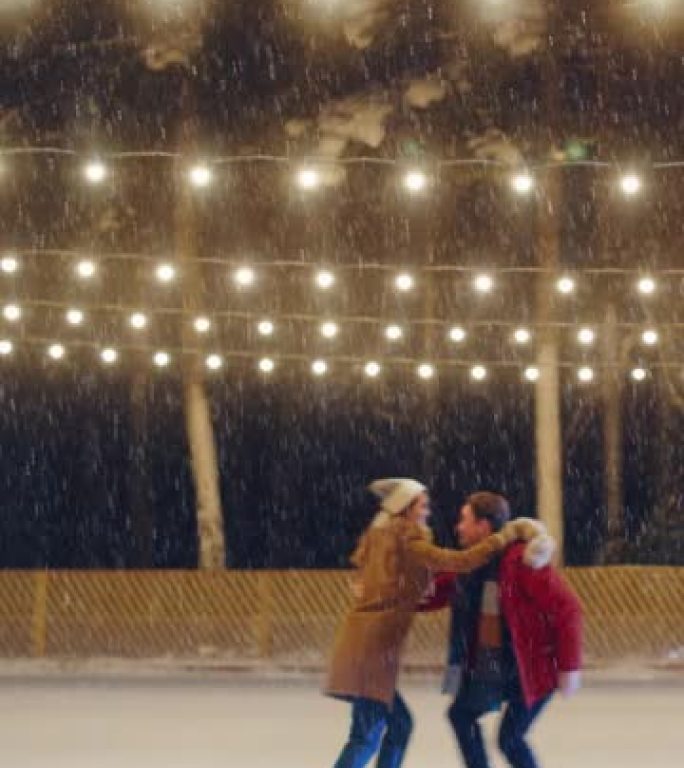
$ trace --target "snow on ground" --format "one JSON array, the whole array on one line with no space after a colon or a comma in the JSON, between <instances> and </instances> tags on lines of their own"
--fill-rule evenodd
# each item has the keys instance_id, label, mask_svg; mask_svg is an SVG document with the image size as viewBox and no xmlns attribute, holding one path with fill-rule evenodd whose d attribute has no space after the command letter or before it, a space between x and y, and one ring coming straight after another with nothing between
<instances>
[{"instance_id":1,"label":"snow on ground","mask_svg":"<svg viewBox=\"0 0 684 768\"><path fill-rule=\"evenodd\" d=\"M16 674L0 678L0 764L14 768L296 768L331 768L347 731L348 706L319 696L315 681L305 678L278 681L215 673L196 676L82 676L40 677ZM668 681L594 682L572 701L556 700L542 718L533 738L546 768L676 768L684 757L684 684L679 677ZM460 763L443 714L448 701L437 692L435 680L412 680L402 688L417 721L416 734L405 764L406 768L456 768Z\"/></svg>"}]
</instances>

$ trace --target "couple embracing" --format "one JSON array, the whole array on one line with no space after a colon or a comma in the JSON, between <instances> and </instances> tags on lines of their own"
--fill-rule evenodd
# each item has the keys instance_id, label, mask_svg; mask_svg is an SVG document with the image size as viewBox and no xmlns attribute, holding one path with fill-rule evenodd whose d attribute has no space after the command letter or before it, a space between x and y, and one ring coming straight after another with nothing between
<instances>
[{"instance_id":1,"label":"couple embracing","mask_svg":"<svg viewBox=\"0 0 684 768\"><path fill-rule=\"evenodd\" d=\"M355 601L339 632L333 652L325 693L352 703L352 722L349 737L334 768L364 768L377 753L377 768L398 768L403 761L413 726L411 715L396 686L403 645L416 612L451 607L451 627L443 690L453 698L448 714L466 768L490 768L478 719L491 712L504 709L499 735L499 747L513 768L537 768L536 759L524 737L557 689L568 696L579 687L581 659L581 611L577 598L551 564L555 544L539 522L525 518L512 519L506 498L486 491L470 495L461 509L456 528L462 549L457 551L434 546L429 528L430 502L427 488L411 478L376 480L369 488L380 500L380 508L351 557L355 570Z\"/></svg>"}]
</instances>

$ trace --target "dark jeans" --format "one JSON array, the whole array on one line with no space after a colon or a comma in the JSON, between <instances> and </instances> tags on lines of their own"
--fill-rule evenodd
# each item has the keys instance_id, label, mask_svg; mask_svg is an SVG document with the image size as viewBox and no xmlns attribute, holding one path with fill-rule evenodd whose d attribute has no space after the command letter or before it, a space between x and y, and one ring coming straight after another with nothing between
<instances>
[{"instance_id":1,"label":"dark jeans","mask_svg":"<svg viewBox=\"0 0 684 768\"><path fill-rule=\"evenodd\" d=\"M498 743L500 749L513 768L537 768L538 764L532 751L525 741L526 734L551 697L551 695L538 702L529 709L525 705L521 690L518 688L511 692L500 727ZM467 768L490 768L484 745L481 729L478 721L479 715L461 704L457 698L448 711L448 716L455 733Z\"/></svg>"},{"instance_id":2,"label":"dark jeans","mask_svg":"<svg viewBox=\"0 0 684 768\"><path fill-rule=\"evenodd\" d=\"M379 750L377 768L398 768L402 763L412 731L412 717L404 701L399 694L396 694L391 709L379 702L367 699L357 699L352 704L352 725L348 741L333 768L364 768Z\"/></svg>"}]
</instances>

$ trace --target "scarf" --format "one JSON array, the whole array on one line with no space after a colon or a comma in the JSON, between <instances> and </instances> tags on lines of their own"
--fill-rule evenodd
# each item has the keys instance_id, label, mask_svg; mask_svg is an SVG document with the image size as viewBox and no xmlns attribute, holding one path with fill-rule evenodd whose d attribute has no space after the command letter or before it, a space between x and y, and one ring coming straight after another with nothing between
<instances>
[{"instance_id":1,"label":"scarf","mask_svg":"<svg viewBox=\"0 0 684 768\"><path fill-rule=\"evenodd\" d=\"M442 691L460 699L470 709L480 714L500 709L503 698L504 679L503 660L503 628L500 609L498 577L498 561L493 562L462 579L452 598L452 610L448 662Z\"/></svg>"}]
</instances>

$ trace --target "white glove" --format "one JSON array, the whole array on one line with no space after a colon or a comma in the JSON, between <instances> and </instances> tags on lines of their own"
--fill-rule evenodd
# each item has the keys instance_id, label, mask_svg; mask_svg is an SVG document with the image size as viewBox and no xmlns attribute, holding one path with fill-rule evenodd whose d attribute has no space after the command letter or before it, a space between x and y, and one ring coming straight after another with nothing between
<instances>
[{"instance_id":1,"label":"white glove","mask_svg":"<svg viewBox=\"0 0 684 768\"><path fill-rule=\"evenodd\" d=\"M558 688L564 697L572 697L581 687L581 672L577 669L576 671L564 672L560 672L559 679Z\"/></svg>"}]
</instances>

